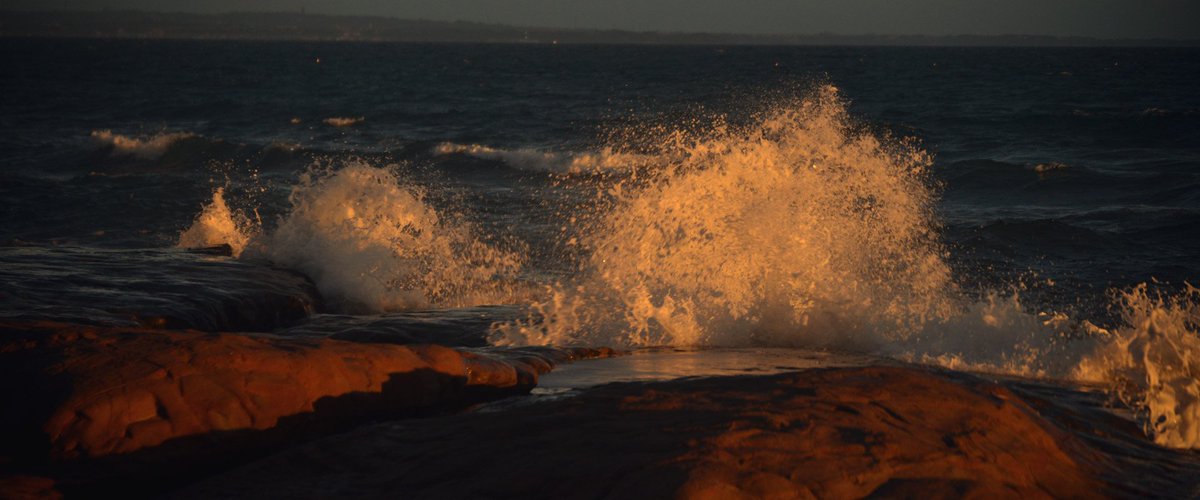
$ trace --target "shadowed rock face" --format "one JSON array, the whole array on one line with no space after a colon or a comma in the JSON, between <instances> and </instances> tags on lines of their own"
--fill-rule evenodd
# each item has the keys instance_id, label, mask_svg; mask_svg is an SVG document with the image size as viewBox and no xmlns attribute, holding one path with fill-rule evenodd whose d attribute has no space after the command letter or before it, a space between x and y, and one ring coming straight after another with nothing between
<instances>
[{"instance_id":1,"label":"shadowed rock face","mask_svg":"<svg viewBox=\"0 0 1200 500\"><path fill-rule=\"evenodd\" d=\"M121 474L119 462L175 462L180 467L232 452L259 451L375 418L403 416L528 391L555 363L575 358L613 354L610 350L560 349L467 352L434 345L392 345L355 343L324 339L297 340L276 337L129 328L111 328L51 323L0 323L0 398L3 402L0 466L9 464L83 483Z\"/></svg>"},{"instance_id":2,"label":"shadowed rock face","mask_svg":"<svg viewBox=\"0 0 1200 500\"><path fill-rule=\"evenodd\" d=\"M185 498L273 495L316 498L329 496L423 498L525 497L546 498L843 498L869 495L950 497L973 496L1097 496L1105 493L1103 461L1081 441L1040 417L1022 398L998 385L972 377L911 368L869 367L828 369L764 377L728 377L645 384L612 384L565 400L521 407L504 412L467 414L433 421L409 421L380 424L309 444L210 479L179 492Z\"/></svg>"}]
</instances>

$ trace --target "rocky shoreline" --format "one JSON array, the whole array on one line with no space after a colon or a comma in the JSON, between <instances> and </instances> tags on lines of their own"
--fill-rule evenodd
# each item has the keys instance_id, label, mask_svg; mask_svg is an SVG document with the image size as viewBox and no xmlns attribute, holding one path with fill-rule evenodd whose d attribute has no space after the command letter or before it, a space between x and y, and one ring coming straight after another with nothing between
<instances>
[{"instance_id":1,"label":"rocky shoreline","mask_svg":"<svg viewBox=\"0 0 1200 500\"><path fill-rule=\"evenodd\" d=\"M1070 432L1045 419L1024 398L996 384L975 377L908 367L825 368L779 375L685 379L667 382L609 384L569 398L492 413L471 413L444 418L383 423L307 444L181 490L175 498L518 498L858 498L867 496L952 498L963 497L1101 497L1126 495L1106 479L1119 471L1107 458Z\"/></svg>"},{"instance_id":2,"label":"rocky shoreline","mask_svg":"<svg viewBox=\"0 0 1200 500\"><path fill-rule=\"evenodd\" d=\"M0 464L5 470L3 488L10 491L50 479L58 490L90 496L99 491L154 495L206 474L303 441L373 421L455 411L475 403L526 393L536 385L538 376L562 361L614 355L612 349L457 349L430 344L402 345L258 335L90 326L48 322L0 322L0 386L5 404L2 417L6 436L0 440Z\"/></svg>"},{"instance_id":3,"label":"rocky shoreline","mask_svg":"<svg viewBox=\"0 0 1200 500\"><path fill-rule=\"evenodd\" d=\"M1150 444L1133 422L1111 414L1094 401L1077 405L1069 400L1089 395L903 363L806 369L779 374L681 378L662 382L611 383L527 404L504 404L491 411L462 411L473 405L531 393L540 376L561 363L623 354L607 348L456 348L427 344L402 344L402 336L349 341L328 338L90 326L49 322L0 322L0 388L5 406L0 447L0 498L119 496L197 498L481 498L843 498L869 496L1129 497L1194 495L1198 460Z\"/></svg>"}]
</instances>

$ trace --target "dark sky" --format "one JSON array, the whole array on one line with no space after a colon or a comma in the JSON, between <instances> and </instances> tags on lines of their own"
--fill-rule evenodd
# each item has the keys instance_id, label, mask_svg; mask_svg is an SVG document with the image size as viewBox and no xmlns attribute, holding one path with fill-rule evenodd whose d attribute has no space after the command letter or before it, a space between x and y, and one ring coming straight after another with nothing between
<instances>
[{"instance_id":1,"label":"dark sky","mask_svg":"<svg viewBox=\"0 0 1200 500\"><path fill-rule=\"evenodd\" d=\"M1031 34L1109 38L1200 38L1200 0L249 0L9 0L4 3L20 9L129 9L162 11L215 12L242 11L298 11L303 6L309 13L358 14L442 20L464 20L518 25L581 28L612 28L643 31L663 31L808 34L824 32L844 34Z\"/></svg>"}]
</instances>

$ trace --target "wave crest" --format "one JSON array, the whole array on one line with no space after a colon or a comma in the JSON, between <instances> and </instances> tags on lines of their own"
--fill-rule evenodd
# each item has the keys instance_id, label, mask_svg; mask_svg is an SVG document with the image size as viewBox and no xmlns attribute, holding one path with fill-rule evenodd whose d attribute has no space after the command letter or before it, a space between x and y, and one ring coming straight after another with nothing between
<instances>
[{"instance_id":1,"label":"wave crest","mask_svg":"<svg viewBox=\"0 0 1200 500\"><path fill-rule=\"evenodd\" d=\"M549 151L527 148L507 150L476 144L461 144L446 142L438 145L433 149L434 153L440 155L463 154L478 158L503 162L511 167L519 170L565 174L597 174L626 172L655 163L659 160L658 156L617 151L609 147L595 152L569 152Z\"/></svg>"},{"instance_id":2,"label":"wave crest","mask_svg":"<svg viewBox=\"0 0 1200 500\"><path fill-rule=\"evenodd\" d=\"M1076 378L1104 383L1127 404L1142 414L1147 433L1160 445L1179 448L1200 448L1200 289L1189 285L1181 294L1171 296L1152 291L1147 285L1143 284L1118 294L1116 305L1121 313L1123 325L1108 332L1096 350L1083 358L1074 374Z\"/></svg>"},{"instance_id":3,"label":"wave crest","mask_svg":"<svg viewBox=\"0 0 1200 500\"><path fill-rule=\"evenodd\" d=\"M155 160L162 157L172 145L181 140L196 137L196 135L188 132L163 132L147 137L133 137L114 133L110 130L95 130L90 133L91 140L101 148L107 148L112 156L131 156L144 160Z\"/></svg>"},{"instance_id":4,"label":"wave crest","mask_svg":"<svg viewBox=\"0 0 1200 500\"><path fill-rule=\"evenodd\" d=\"M273 231L263 231L260 226L241 223L247 219L228 209L218 188L213 200L180 239L181 246L231 244L245 258L264 258L278 265L304 273L314 281L327 304L341 312L370 313L433 307L459 307L510 302L522 261L516 253L502 250L479 239L476 230L469 224L446 217L426 203L422 190L402 183L392 171L359 163L332 171L310 171L303 176L290 195L291 208Z\"/></svg>"},{"instance_id":5,"label":"wave crest","mask_svg":"<svg viewBox=\"0 0 1200 500\"><path fill-rule=\"evenodd\" d=\"M189 228L181 233L176 246L182 248L198 248L229 245L233 256L240 256L260 225L251 221L243 212L230 209L225 200L223 187L214 191L212 200L204 206Z\"/></svg>"},{"instance_id":6,"label":"wave crest","mask_svg":"<svg viewBox=\"0 0 1200 500\"><path fill-rule=\"evenodd\" d=\"M347 127L355 125L364 121L366 117L331 117L325 119L323 122L328 125L335 127Z\"/></svg>"}]
</instances>

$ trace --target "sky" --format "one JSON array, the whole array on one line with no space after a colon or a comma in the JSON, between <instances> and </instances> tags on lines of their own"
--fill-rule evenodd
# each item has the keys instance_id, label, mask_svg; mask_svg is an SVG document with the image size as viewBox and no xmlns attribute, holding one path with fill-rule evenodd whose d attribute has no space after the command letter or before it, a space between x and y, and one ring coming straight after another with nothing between
<instances>
[{"instance_id":1,"label":"sky","mask_svg":"<svg viewBox=\"0 0 1200 500\"><path fill-rule=\"evenodd\" d=\"M252 0L29 0L6 0L11 8L76 10L123 9L175 12L287 11L349 15L367 15L451 21L458 20L529 26L612 29L645 31L738 33L757 34L858 34L989 35L1010 34L1103 37L1200 39L1200 0Z\"/></svg>"}]
</instances>

